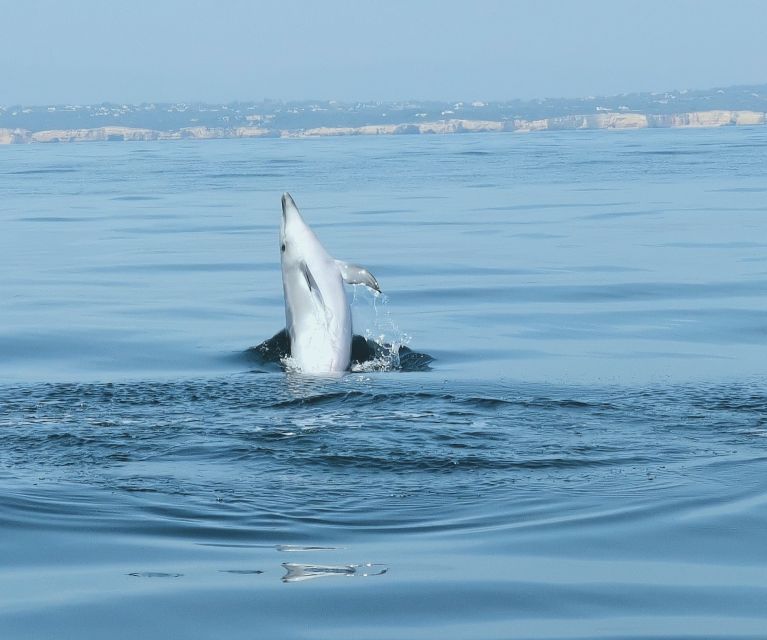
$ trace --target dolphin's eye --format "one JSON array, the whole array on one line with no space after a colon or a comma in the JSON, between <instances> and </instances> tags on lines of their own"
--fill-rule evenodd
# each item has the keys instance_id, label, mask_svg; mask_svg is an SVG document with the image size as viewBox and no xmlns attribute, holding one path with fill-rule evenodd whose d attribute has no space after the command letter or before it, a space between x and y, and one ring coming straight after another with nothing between
<instances>
[{"instance_id":1,"label":"dolphin's eye","mask_svg":"<svg viewBox=\"0 0 767 640\"><path fill-rule=\"evenodd\" d=\"M282 243L281 246L281 252L285 252L286 248L286 247L285 243Z\"/></svg>"}]
</instances>

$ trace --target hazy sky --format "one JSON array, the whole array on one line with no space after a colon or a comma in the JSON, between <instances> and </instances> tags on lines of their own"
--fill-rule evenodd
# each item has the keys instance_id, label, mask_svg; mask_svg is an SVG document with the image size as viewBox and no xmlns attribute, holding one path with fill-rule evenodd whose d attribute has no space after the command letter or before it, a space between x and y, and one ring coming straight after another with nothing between
<instances>
[{"instance_id":1,"label":"hazy sky","mask_svg":"<svg viewBox=\"0 0 767 640\"><path fill-rule=\"evenodd\" d=\"M767 82L767 5L763 2L680 1L542 2L423 0L301 0L271 1L217 0L127 0L120 2L88 0L0 0L3 30L0 36L0 104L123 102L308 98L350 100L429 99L499 99L596 95Z\"/></svg>"}]
</instances>

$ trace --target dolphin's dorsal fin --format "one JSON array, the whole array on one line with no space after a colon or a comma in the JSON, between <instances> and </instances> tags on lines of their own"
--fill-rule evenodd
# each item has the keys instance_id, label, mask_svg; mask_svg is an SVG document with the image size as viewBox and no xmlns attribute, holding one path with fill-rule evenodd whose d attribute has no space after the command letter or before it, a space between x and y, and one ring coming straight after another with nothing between
<instances>
[{"instance_id":1,"label":"dolphin's dorsal fin","mask_svg":"<svg viewBox=\"0 0 767 640\"><path fill-rule=\"evenodd\" d=\"M362 284L377 292L382 292L376 279L368 270L363 267L338 260L336 260L339 269L343 280L348 284Z\"/></svg>"}]
</instances>

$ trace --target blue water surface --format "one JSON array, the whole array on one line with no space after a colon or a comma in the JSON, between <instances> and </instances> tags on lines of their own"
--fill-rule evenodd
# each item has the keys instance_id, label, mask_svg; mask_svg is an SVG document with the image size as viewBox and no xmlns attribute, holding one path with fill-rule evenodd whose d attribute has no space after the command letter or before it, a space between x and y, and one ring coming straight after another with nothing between
<instances>
[{"instance_id":1,"label":"blue water surface","mask_svg":"<svg viewBox=\"0 0 767 640\"><path fill-rule=\"evenodd\" d=\"M3 638L663 638L765 638L767 631L767 127L707 130L664 130L125 143L0 146L0 628ZM339 379L310 378L259 368L241 354L284 326L278 243L280 194L288 189L332 255L370 268L387 296L350 289L357 334L402 341L437 358L428 372L353 372Z\"/></svg>"}]
</instances>

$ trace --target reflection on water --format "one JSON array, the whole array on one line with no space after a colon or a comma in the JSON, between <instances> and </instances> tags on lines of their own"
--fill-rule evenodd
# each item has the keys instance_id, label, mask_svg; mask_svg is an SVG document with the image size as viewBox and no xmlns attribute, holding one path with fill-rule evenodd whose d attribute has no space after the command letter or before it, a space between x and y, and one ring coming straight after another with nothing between
<instances>
[{"instance_id":1,"label":"reflection on water","mask_svg":"<svg viewBox=\"0 0 767 640\"><path fill-rule=\"evenodd\" d=\"M388 570L380 565L368 564L360 565L356 564L348 565L318 565L287 563L282 564L286 572L282 579L285 583L305 581L323 577L365 577L383 575Z\"/></svg>"}]
</instances>

